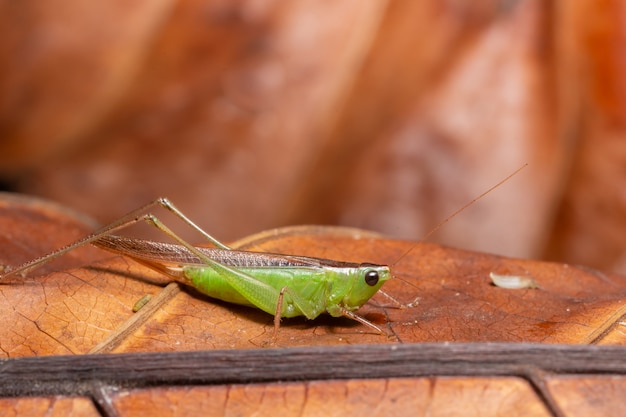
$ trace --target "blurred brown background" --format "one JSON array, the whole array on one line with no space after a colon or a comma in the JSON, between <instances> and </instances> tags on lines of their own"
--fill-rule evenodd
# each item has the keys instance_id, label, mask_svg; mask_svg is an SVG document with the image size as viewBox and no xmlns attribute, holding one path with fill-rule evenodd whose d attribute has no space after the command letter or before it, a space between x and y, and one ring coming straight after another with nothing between
<instances>
[{"instance_id":1,"label":"blurred brown background","mask_svg":"<svg viewBox=\"0 0 626 417\"><path fill-rule=\"evenodd\" d=\"M267 228L302 223L340 224L375 230L389 235L418 240L443 219L526 162L528 168L448 223L429 239L454 246L508 255L572 262L626 273L626 6L619 0L541 1L376 0L294 1L166 0L110 0L105 2L5 0L0 2L0 176L4 189L45 196L86 212L104 223L158 196L167 196L208 231L226 242Z\"/></svg>"}]
</instances>

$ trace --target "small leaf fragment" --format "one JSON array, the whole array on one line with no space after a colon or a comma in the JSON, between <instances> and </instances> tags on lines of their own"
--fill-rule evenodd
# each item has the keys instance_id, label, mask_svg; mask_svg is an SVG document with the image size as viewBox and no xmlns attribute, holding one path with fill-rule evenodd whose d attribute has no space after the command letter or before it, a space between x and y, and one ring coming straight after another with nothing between
<instances>
[{"instance_id":1,"label":"small leaf fragment","mask_svg":"<svg viewBox=\"0 0 626 417\"><path fill-rule=\"evenodd\" d=\"M142 308L151 300L152 296L151 294L147 294L142 297L133 305L132 310L132 311L136 313L137 312Z\"/></svg>"},{"instance_id":2,"label":"small leaf fragment","mask_svg":"<svg viewBox=\"0 0 626 417\"><path fill-rule=\"evenodd\" d=\"M539 287L533 279L529 277L514 275L502 275L492 272L491 271L489 275L492 280L492 283L496 286L501 288L512 289L538 289Z\"/></svg>"}]
</instances>

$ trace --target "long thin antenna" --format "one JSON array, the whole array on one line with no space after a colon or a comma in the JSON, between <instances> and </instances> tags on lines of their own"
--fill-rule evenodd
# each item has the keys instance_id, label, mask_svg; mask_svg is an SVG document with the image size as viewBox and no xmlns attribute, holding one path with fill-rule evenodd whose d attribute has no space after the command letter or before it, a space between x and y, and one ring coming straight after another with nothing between
<instances>
[{"instance_id":1,"label":"long thin antenna","mask_svg":"<svg viewBox=\"0 0 626 417\"><path fill-rule=\"evenodd\" d=\"M520 167L512 173L479 195L463 206L458 209L441 222L427 233L421 240L424 241L437 231L444 225L458 214L466 209L498 187L507 181L514 176L523 169L529 165L526 163Z\"/></svg>"},{"instance_id":2,"label":"long thin antenna","mask_svg":"<svg viewBox=\"0 0 626 417\"><path fill-rule=\"evenodd\" d=\"M458 209L442 221L425 235L420 239L420 242L427 239L437 231L444 225L453 218L457 215L492 191L497 188L504 183L528 166L527 162L503 179L473 199L469 202ZM392 265L396 265L399 261L411 252L415 247L415 245L398 258Z\"/></svg>"}]
</instances>

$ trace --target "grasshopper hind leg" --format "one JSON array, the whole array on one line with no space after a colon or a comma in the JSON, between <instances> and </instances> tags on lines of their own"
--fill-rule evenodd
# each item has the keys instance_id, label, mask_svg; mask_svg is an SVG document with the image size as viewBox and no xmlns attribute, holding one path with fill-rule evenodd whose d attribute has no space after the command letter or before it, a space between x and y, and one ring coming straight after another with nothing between
<instances>
[{"instance_id":1,"label":"grasshopper hind leg","mask_svg":"<svg viewBox=\"0 0 626 417\"><path fill-rule=\"evenodd\" d=\"M219 248L229 250L232 248L222 243L207 233L200 227L197 225L185 215L177 208L173 205L169 199L161 197L153 202L152 204L155 205L157 204L173 213L173 214L199 233L206 239L212 243Z\"/></svg>"},{"instance_id":2,"label":"grasshopper hind leg","mask_svg":"<svg viewBox=\"0 0 626 417\"><path fill-rule=\"evenodd\" d=\"M146 213L151 209L160 206L169 211L216 246L222 249L231 249L207 233L188 218L166 198L159 198L147 204L134 210L92 233L87 236L46 255L36 258L15 268L11 268L7 266L0 267L0 279L19 274L22 275L31 270L41 266L49 261L65 254L75 249L94 242L103 237L142 221L146 221L160 229L171 237L174 237L172 232L168 229L164 230L149 219L157 218L150 213Z\"/></svg>"}]
</instances>

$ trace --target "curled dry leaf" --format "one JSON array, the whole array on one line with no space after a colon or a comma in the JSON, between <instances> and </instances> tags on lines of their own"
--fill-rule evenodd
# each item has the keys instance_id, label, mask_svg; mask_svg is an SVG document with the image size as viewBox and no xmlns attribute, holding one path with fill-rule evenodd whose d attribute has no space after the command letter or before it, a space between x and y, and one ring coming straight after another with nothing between
<instances>
[{"instance_id":1,"label":"curled dry leaf","mask_svg":"<svg viewBox=\"0 0 626 417\"><path fill-rule=\"evenodd\" d=\"M377 295L358 312L390 333L390 337L374 334L360 324L347 319L323 316L313 321L298 318L283 320L275 345L280 346L442 341L461 342L478 341L572 343L623 343L619 330L619 319L624 312L626 300L626 278L567 265L514 259L448 248L433 244L385 239L372 233L351 229L308 226L274 230L244 239L234 245L247 250L285 253L391 265L394 276L383 288L388 295L411 307L398 308L385 297ZM208 298L192 289L167 284L166 278L128 259L85 247L22 279L14 277L0 284L0 336L2 353L5 357L97 352L166 351L226 348L248 348L266 346L271 339L274 317L258 310L233 305ZM39 201L4 197L0 205L1 264L15 265L64 245L92 230L76 214ZM491 284L489 272L523 270L537 282L539 289L511 291ZM145 307L133 314L133 305L148 293L154 297Z\"/></svg>"}]
</instances>

